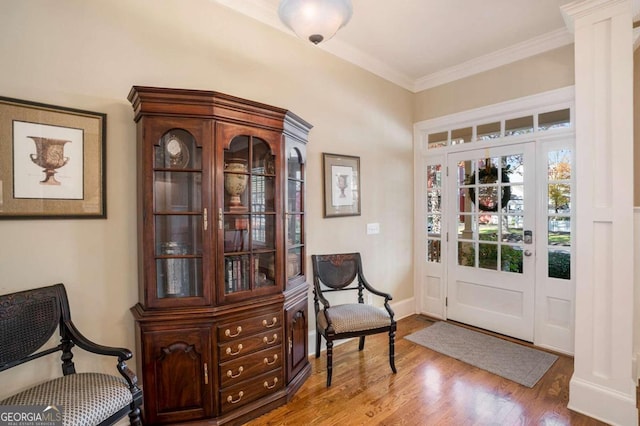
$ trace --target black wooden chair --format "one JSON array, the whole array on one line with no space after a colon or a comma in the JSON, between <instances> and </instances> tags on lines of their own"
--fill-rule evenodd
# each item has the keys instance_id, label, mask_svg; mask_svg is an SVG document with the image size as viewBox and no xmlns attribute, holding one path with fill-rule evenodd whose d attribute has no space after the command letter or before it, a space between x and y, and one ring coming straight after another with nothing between
<instances>
[{"instance_id":1,"label":"black wooden chair","mask_svg":"<svg viewBox=\"0 0 640 426\"><path fill-rule=\"evenodd\" d=\"M389 361L392 372L396 373L394 358L394 344L396 329L396 323L393 312L388 303L392 299L391 295L374 289L367 281L363 274L360 253L343 254L312 255L312 259L314 283L314 303L316 319L316 358L320 357L321 336L325 337L327 348L327 387L331 386L332 372L333 344L335 340L359 337L359 350L364 350L365 336L380 333L389 333ZM331 305L325 297L325 293L352 291L357 292L357 303L347 303ZM364 303L365 291L384 298L384 310Z\"/></svg>"},{"instance_id":2,"label":"black wooden chair","mask_svg":"<svg viewBox=\"0 0 640 426\"><path fill-rule=\"evenodd\" d=\"M121 418L128 415L130 424L134 426L141 426L142 390L138 387L136 374L128 368L125 361L133 357L128 349L99 345L84 337L72 322L67 296L63 283L51 286L38 288L0 296L0 372L55 352L61 352L62 376L34 386L0 401L0 405L55 406L62 409L62 425L76 426L113 425ZM111 356L117 358L114 368L120 375L91 372L76 373L72 350L75 346L95 354ZM42 348L58 328L61 341L55 347Z\"/></svg>"}]
</instances>

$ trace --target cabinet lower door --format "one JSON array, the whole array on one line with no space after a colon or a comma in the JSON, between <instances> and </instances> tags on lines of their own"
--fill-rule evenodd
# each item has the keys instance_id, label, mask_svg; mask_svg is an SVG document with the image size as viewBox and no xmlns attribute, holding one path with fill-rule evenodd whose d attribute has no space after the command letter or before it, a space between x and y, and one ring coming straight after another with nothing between
<instances>
[{"instance_id":1,"label":"cabinet lower door","mask_svg":"<svg viewBox=\"0 0 640 426\"><path fill-rule=\"evenodd\" d=\"M203 418L211 414L211 383L215 369L210 362L211 344L211 332L209 327L142 331L143 352L145 373L143 386L145 423L150 424L175 422Z\"/></svg>"},{"instance_id":2,"label":"cabinet lower door","mask_svg":"<svg viewBox=\"0 0 640 426\"><path fill-rule=\"evenodd\" d=\"M287 384L309 363L308 358L308 308L307 299L305 298L286 309L287 322L286 323L287 343L286 355L287 357Z\"/></svg>"}]
</instances>

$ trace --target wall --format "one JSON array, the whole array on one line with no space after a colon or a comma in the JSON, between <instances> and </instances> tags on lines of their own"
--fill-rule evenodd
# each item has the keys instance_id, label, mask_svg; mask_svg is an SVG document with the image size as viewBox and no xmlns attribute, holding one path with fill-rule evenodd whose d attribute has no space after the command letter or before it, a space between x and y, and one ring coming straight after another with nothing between
<instances>
[{"instance_id":1,"label":"wall","mask_svg":"<svg viewBox=\"0 0 640 426\"><path fill-rule=\"evenodd\" d=\"M107 220L0 220L0 294L60 282L67 284L74 320L87 337L104 344L134 348L134 325L129 308L137 302L135 131L132 109L126 98L132 85L142 85L214 90L292 110L315 126L311 131L308 156L307 239L309 254L360 250L370 283L392 293L396 302L412 298L412 266L412 94L320 50L309 43L260 24L208 0L58 0L3 0L0 10L0 56L2 60L1 96L107 113ZM322 219L322 151L361 157L362 215L357 217ZM0 398L33 383L60 374L58 358L51 357L1 373ZM78 371L96 368L109 372L115 362L89 363L89 356L78 350L76 356ZM366 223L380 222L381 235L366 235Z\"/></svg>"},{"instance_id":2,"label":"wall","mask_svg":"<svg viewBox=\"0 0 640 426\"><path fill-rule=\"evenodd\" d=\"M414 123L433 118L494 104L551 90L574 85L574 62L573 45L568 45L541 54L433 88L421 92L416 95L414 109Z\"/></svg>"}]
</instances>

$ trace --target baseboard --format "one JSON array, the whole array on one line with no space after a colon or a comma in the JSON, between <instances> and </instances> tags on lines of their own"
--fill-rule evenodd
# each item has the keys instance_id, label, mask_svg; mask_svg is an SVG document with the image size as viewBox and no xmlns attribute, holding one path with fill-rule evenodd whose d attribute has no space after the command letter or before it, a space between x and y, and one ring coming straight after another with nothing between
<instances>
[{"instance_id":1,"label":"baseboard","mask_svg":"<svg viewBox=\"0 0 640 426\"><path fill-rule=\"evenodd\" d=\"M638 424L638 412L636 406L636 402L634 397L611 389L602 387L594 383L585 381L574 376L570 382L570 396L568 408L572 410L602 421L611 425L616 425L625 426Z\"/></svg>"},{"instance_id":2,"label":"baseboard","mask_svg":"<svg viewBox=\"0 0 640 426\"><path fill-rule=\"evenodd\" d=\"M411 298L389 304L394 312L394 317L396 321L407 317L417 313L415 306L415 300L412 296ZM312 327L314 328L309 330L308 336L309 346L308 350L309 355L315 355L315 347L316 337L315 322ZM334 341L334 347L351 340L352 339L347 339L343 340ZM326 350L326 342L321 338L321 351Z\"/></svg>"}]
</instances>

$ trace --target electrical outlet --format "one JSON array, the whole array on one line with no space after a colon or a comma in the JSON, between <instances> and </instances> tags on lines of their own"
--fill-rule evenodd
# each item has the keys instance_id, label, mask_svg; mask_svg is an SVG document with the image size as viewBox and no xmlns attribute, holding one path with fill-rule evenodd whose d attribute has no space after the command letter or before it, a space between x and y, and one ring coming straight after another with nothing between
<instances>
[{"instance_id":1,"label":"electrical outlet","mask_svg":"<svg viewBox=\"0 0 640 426\"><path fill-rule=\"evenodd\" d=\"M373 305L373 295L369 293L365 296L367 296L367 304L369 305Z\"/></svg>"}]
</instances>

